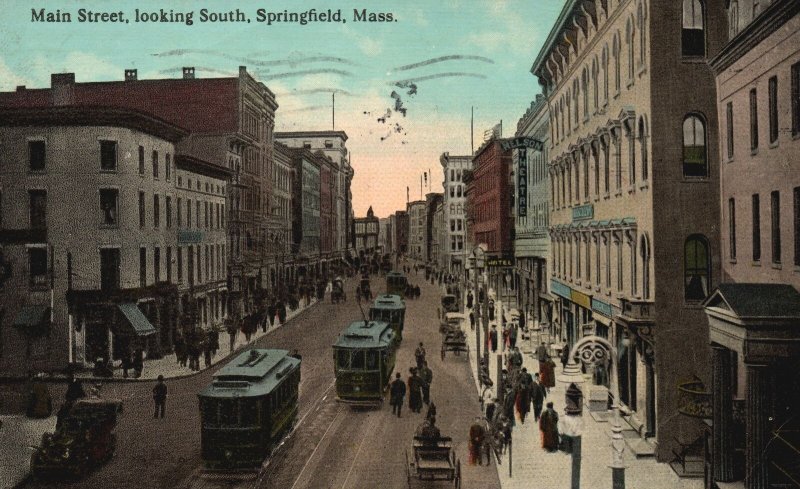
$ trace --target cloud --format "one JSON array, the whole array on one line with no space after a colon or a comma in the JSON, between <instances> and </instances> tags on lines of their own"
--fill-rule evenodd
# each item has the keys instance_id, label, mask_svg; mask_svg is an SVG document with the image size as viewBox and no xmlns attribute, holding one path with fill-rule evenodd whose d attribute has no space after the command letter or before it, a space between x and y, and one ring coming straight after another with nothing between
<instances>
[{"instance_id":1,"label":"cloud","mask_svg":"<svg viewBox=\"0 0 800 489\"><path fill-rule=\"evenodd\" d=\"M16 74L6 63L4 59L0 56L0 90L5 91L14 90L17 85L26 85L31 83L24 78Z\"/></svg>"}]
</instances>

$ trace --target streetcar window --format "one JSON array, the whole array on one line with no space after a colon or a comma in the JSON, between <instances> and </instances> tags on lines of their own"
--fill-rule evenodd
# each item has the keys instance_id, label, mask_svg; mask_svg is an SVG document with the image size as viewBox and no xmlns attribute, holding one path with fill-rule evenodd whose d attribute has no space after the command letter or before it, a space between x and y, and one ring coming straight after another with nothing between
<instances>
[{"instance_id":1,"label":"streetcar window","mask_svg":"<svg viewBox=\"0 0 800 489\"><path fill-rule=\"evenodd\" d=\"M258 401L250 399L252 400L240 400L241 420L240 425L244 427L251 426L256 426L259 424Z\"/></svg>"},{"instance_id":2,"label":"streetcar window","mask_svg":"<svg viewBox=\"0 0 800 489\"><path fill-rule=\"evenodd\" d=\"M376 370L378 367L378 352L374 350L366 351L366 366L367 370Z\"/></svg>"},{"instance_id":3,"label":"streetcar window","mask_svg":"<svg viewBox=\"0 0 800 489\"><path fill-rule=\"evenodd\" d=\"M354 350L351 355L351 369L364 369L365 364L364 351L360 350Z\"/></svg>"},{"instance_id":4,"label":"streetcar window","mask_svg":"<svg viewBox=\"0 0 800 489\"><path fill-rule=\"evenodd\" d=\"M341 349L337 351L337 363L338 367L346 370L349 366L350 355L348 350Z\"/></svg>"},{"instance_id":5,"label":"streetcar window","mask_svg":"<svg viewBox=\"0 0 800 489\"><path fill-rule=\"evenodd\" d=\"M238 425L238 400L219 400L219 425L224 426L234 426Z\"/></svg>"}]
</instances>

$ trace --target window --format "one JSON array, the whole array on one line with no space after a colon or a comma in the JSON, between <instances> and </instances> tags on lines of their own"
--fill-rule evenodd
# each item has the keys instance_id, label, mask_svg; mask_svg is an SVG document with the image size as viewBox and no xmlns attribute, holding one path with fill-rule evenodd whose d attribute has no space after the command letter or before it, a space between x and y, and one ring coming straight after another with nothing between
<instances>
[{"instance_id":1,"label":"window","mask_svg":"<svg viewBox=\"0 0 800 489\"><path fill-rule=\"evenodd\" d=\"M159 175L159 171L158 152L153 150L152 155L152 165L153 177L158 180Z\"/></svg>"},{"instance_id":2,"label":"window","mask_svg":"<svg viewBox=\"0 0 800 489\"><path fill-rule=\"evenodd\" d=\"M160 199L158 195L153 195L153 219L154 227L157 228L160 226Z\"/></svg>"},{"instance_id":3,"label":"window","mask_svg":"<svg viewBox=\"0 0 800 489\"><path fill-rule=\"evenodd\" d=\"M172 247L168 246L166 249L166 280L168 283L172 283Z\"/></svg>"},{"instance_id":4,"label":"window","mask_svg":"<svg viewBox=\"0 0 800 489\"><path fill-rule=\"evenodd\" d=\"M117 141L101 140L100 143L100 151L101 159L100 163L102 171L116 171L117 167Z\"/></svg>"},{"instance_id":5,"label":"window","mask_svg":"<svg viewBox=\"0 0 800 489\"><path fill-rule=\"evenodd\" d=\"M751 151L753 152L757 151L759 142L758 139L758 120L757 97L757 90L754 88L749 91L750 115L750 133Z\"/></svg>"},{"instance_id":6,"label":"window","mask_svg":"<svg viewBox=\"0 0 800 489\"><path fill-rule=\"evenodd\" d=\"M705 56L704 22L703 3L699 0L684 0L683 5L682 28L682 56Z\"/></svg>"},{"instance_id":7,"label":"window","mask_svg":"<svg viewBox=\"0 0 800 489\"><path fill-rule=\"evenodd\" d=\"M792 133L793 137L800 135L800 61L791 66L791 102L792 124Z\"/></svg>"},{"instance_id":8,"label":"window","mask_svg":"<svg viewBox=\"0 0 800 489\"><path fill-rule=\"evenodd\" d=\"M138 148L138 159L139 167L138 165L140 175L144 175L145 171L145 152L144 147L140 145Z\"/></svg>"},{"instance_id":9,"label":"window","mask_svg":"<svg viewBox=\"0 0 800 489\"><path fill-rule=\"evenodd\" d=\"M29 285L32 287L46 287L48 282L48 262L47 258L48 252L46 247L28 248L29 270Z\"/></svg>"},{"instance_id":10,"label":"window","mask_svg":"<svg viewBox=\"0 0 800 489\"><path fill-rule=\"evenodd\" d=\"M141 246L139 256L139 275L140 287L145 287L147 284L147 268L146 270L147 262L147 253L146 248L142 247Z\"/></svg>"},{"instance_id":11,"label":"window","mask_svg":"<svg viewBox=\"0 0 800 489\"><path fill-rule=\"evenodd\" d=\"M101 284L101 290L106 292L120 289L120 249L117 248L100 249Z\"/></svg>"},{"instance_id":12,"label":"window","mask_svg":"<svg viewBox=\"0 0 800 489\"><path fill-rule=\"evenodd\" d=\"M728 209L729 231L729 257L732 261L736 259L736 223L735 202L735 198L730 198L728 202Z\"/></svg>"},{"instance_id":13,"label":"window","mask_svg":"<svg viewBox=\"0 0 800 489\"><path fill-rule=\"evenodd\" d=\"M615 94L619 94L620 90L620 67L621 63L620 56L620 47L619 34L616 34L613 40L612 51L612 55L614 59L614 82Z\"/></svg>"},{"instance_id":14,"label":"window","mask_svg":"<svg viewBox=\"0 0 800 489\"><path fill-rule=\"evenodd\" d=\"M208 202L204 200L204 220L205 228L208 229L209 227L209 220L210 222L209 215L209 209Z\"/></svg>"},{"instance_id":15,"label":"window","mask_svg":"<svg viewBox=\"0 0 800 489\"><path fill-rule=\"evenodd\" d=\"M683 126L683 173L685 177L704 177L708 176L706 145L705 125L702 119L697 115L689 115L684 119Z\"/></svg>"},{"instance_id":16,"label":"window","mask_svg":"<svg viewBox=\"0 0 800 489\"><path fill-rule=\"evenodd\" d=\"M171 177L171 156L168 152L165 156L165 178L168 182L169 181Z\"/></svg>"},{"instance_id":17,"label":"window","mask_svg":"<svg viewBox=\"0 0 800 489\"><path fill-rule=\"evenodd\" d=\"M160 277L161 261L160 250L159 246L154 248L153 260L154 278L154 282L160 282Z\"/></svg>"},{"instance_id":18,"label":"window","mask_svg":"<svg viewBox=\"0 0 800 489\"><path fill-rule=\"evenodd\" d=\"M41 171L45 170L46 160L46 146L45 141L28 141L29 165L29 171Z\"/></svg>"},{"instance_id":19,"label":"window","mask_svg":"<svg viewBox=\"0 0 800 489\"><path fill-rule=\"evenodd\" d=\"M638 137L640 145L642 164L641 162L642 172L642 180L645 181L648 179L649 175L648 157L647 146L647 140L646 125L643 117L640 117L638 124Z\"/></svg>"},{"instance_id":20,"label":"window","mask_svg":"<svg viewBox=\"0 0 800 489\"><path fill-rule=\"evenodd\" d=\"M639 2L637 9L637 23L639 31L639 43L640 47L639 60L639 66L642 67L645 65L645 54L646 50L645 35L645 21L644 2Z\"/></svg>"},{"instance_id":21,"label":"window","mask_svg":"<svg viewBox=\"0 0 800 489\"><path fill-rule=\"evenodd\" d=\"M760 223L760 199L758 194L753 194L752 197L752 258L755 263L761 260L761 246Z\"/></svg>"},{"instance_id":22,"label":"window","mask_svg":"<svg viewBox=\"0 0 800 489\"><path fill-rule=\"evenodd\" d=\"M47 207L47 190L29 190L29 211L30 229L46 229L47 225L46 219Z\"/></svg>"},{"instance_id":23,"label":"window","mask_svg":"<svg viewBox=\"0 0 800 489\"><path fill-rule=\"evenodd\" d=\"M771 248L772 256L772 262L776 264L781 264L781 239L780 216L780 193L774 190L771 194L771 238L772 244Z\"/></svg>"},{"instance_id":24,"label":"window","mask_svg":"<svg viewBox=\"0 0 800 489\"><path fill-rule=\"evenodd\" d=\"M731 0L730 5L728 9L728 18L729 40L736 36L738 32L738 19L739 15L738 2L737 0Z\"/></svg>"},{"instance_id":25,"label":"window","mask_svg":"<svg viewBox=\"0 0 800 489\"><path fill-rule=\"evenodd\" d=\"M333 142L330 140L325 140L324 144L325 148L329 149L333 148Z\"/></svg>"},{"instance_id":26,"label":"window","mask_svg":"<svg viewBox=\"0 0 800 489\"><path fill-rule=\"evenodd\" d=\"M310 141L304 141L302 147L305 149L311 149L312 146Z\"/></svg>"},{"instance_id":27,"label":"window","mask_svg":"<svg viewBox=\"0 0 800 489\"><path fill-rule=\"evenodd\" d=\"M776 142L778 138L778 120L777 83L777 77L773 76L768 80L769 127L769 140L771 144Z\"/></svg>"},{"instance_id":28,"label":"window","mask_svg":"<svg viewBox=\"0 0 800 489\"><path fill-rule=\"evenodd\" d=\"M727 157L729 160L734 158L734 144L733 121L733 109L732 102L728 102L726 106L726 127L727 149Z\"/></svg>"},{"instance_id":29,"label":"window","mask_svg":"<svg viewBox=\"0 0 800 489\"><path fill-rule=\"evenodd\" d=\"M166 223L166 228L171 228L172 226L172 208L171 197L166 195L165 200Z\"/></svg>"},{"instance_id":30,"label":"window","mask_svg":"<svg viewBox=\"0 0 800 489\"><path fill-rule=\"evenodd\" d=\"M627 58L627 71L628 87L633 83L634 73L634 54L635 34L633 25L630 18L626 24L626 36Z\"/></svg>"},{"instance_id":31,"label":"window","mask_svg":"<svg viewBox=\"0 0 800 489\"><path fill-rule=\"evenodd\" d=\"M139 194L138 204L139 212L139 226L144 228L145 224L145 195L143 191L140 191Z\"/></svg>"},{"instance_id":32,"label":"window","mask_svg":"<svg viewBox=\"0 0 800 489\"><path fill-rule=\"evenodd\" d=\"M187 200L186 204L186 227L191 229L192 225L192 202L191 200Z\"/></svg>"},{"instance_id":33,"label":"window","mask_svg":"<svg viewBox=\"0 0 800 489\"><path fill-rule=\"evenodd\" d=\"M650 260L650 254L649 239L645 236L641 237L640 251L642 262L642 294L644 299L650 299L650 268L649 264Z\"/></svg>"},{"instance_id":34,"label":"window","mask_svg":"<svg viewBox=\"0 0 800 489\"><path fill-rule=\"evenodd\" d=\"M708 242L704 236L700 235L692 235L686 240L684 254L685 299L688 301L701 301L707 297L710 286L710 266Z\"/></svg>"},{"instance_id":35,"label":"window","mask_svg":"<svg viewBox=\"0 0 800 489\"><path fill-rule=\"evenodd\" d=\"M624 286L623 281L623 273L622 244L621 240L615 239L616 250L617 288L618 291L622 291Z\"/></svg>"},{"instance_id":36,"label":"window","mask_svg":"<svg viewBox=\"0 0 800 489\"><path fill-rule=\"evenodd\" d=\"M195 216L196 222L196 228L200 229L201 219L201 205L200 201L196 201L196 212Z\"/></svg>"},{"instance_id":37,"label":"window","mask_svg":"<svg viewBox=\"0 0 800 489\"><path fill-rule=\"evenodd\" d=\"M183 280L183 248L179 246L177 249L177 279L180 284Z\"/></svg>"},{"instance_id":38,"label":"window","mask_svg":"<svg viewBox=\"0 0 800 489\"><path fill-rule=\"evenodd\" d=\"M794 212L793 221L794 247L794 262L795 266L800 266L800 187L795 187L793 190L793 208Z\"/></svg>"},{"instance_id":39,"label":"window","mask_svg":"<svg viewBox=\"0 0 800 489\"><path fill-rule=\"evenodd\" d=\"M176 211L177 223L177 227L181 227L182 225L182 200L179 196L176 201Z\"/></svg>"},{"instance_id":40,"label":"window","mask_svg":"<svg viewBox=\"0 0 800 489\"><path fill-rule=\"evenodd\" d=\"M118 189L100 189L99 194L100 200L101 222L105 225L111 226L118 225Z\"/></svg>"}]
</instances>

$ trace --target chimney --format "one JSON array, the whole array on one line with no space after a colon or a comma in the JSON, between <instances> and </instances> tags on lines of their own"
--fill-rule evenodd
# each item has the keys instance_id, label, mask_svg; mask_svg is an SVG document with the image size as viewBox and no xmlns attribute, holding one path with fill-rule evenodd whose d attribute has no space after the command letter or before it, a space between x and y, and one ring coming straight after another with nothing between
<instances>
[{"instance_id":1,"label":"chimney","mask_svg":"<svg viewBox=\"0 0 800 489\"><path fill-rule=\"evenodd\" d=\"M59 73L57 74L51 74L51 86L52 102L54 106L71 105L74 103L74 95L73 91L75 82L75 73Z\"/></svg>"},{"instance_id":2,"label":"chimney","mask_svg":"<svg viewBox=\"0 0 800 489\"><path fill-rule=\"evenodd\" d=\"M241 65L239 67L239 72L240 76L245 75L247 74L247 70L246 67L247 66Z\"/></svg>"},{"instance_id":3,"label":"chimney","mask_svg":"<svg viewBox=\"0 0 800 489\"><path fill-rule=\"evenodd\" d=\"M16 91L19 92L27 90L25 85L19 85L16 87Z\"/></svg>"},{"instance_id":4,"label":"chimney","mask_svg":"<svg viewBox=\"0 0 800 489\"><path fill-rule=\"evenodd\" d=\"M183 67L182 71L183 73L183 79L194 79L195 77L195 68L193 67Z\"/></svg>"},{"instance_id":5,"label":"chimney","mask_svg":"<svg viewBox=\"0 0 800 489\"><path fill-rule=\"evenodd\" d=\"M137 79L137 69L126 69L125 72L125 81L136 81Z\"/></svg>"}]
</instances>

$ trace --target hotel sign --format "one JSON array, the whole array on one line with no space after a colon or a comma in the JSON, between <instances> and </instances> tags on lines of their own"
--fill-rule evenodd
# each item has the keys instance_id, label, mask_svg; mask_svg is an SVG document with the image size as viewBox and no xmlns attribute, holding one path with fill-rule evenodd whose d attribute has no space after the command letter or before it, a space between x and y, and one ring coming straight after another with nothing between
<instances>
[{"instance_id":1,"label":"hotel sign","mask_svg":"<svg viewBox=\"0 0 800 489\"><path fill-rule=\"evenodd\" d=\"M178 231L178 244L193 244L202 243L203 233L199 231Z\"/></svg>"},{"instance_id":2,"label":"hotel sign","mask_svg":"<svg viewBox=\"0 0 800 489\"><path fill-rule=\"evenodd\" d=\"M542 152L544 148L544 144L542 141L526 136L505 139L500 142L501 148L505 151L513 149L523 149L527 148Z\"/></svg>"},{"instance_id":3,"label":"hotel sign","mask_svg":"<svg viewBox=\"0 0 800 489\"><path fill-rule=\"evenodd\" d=\"M518 150L518 165L517 178L518 200L518 217L527 217L527 151L524 147Z\"/></svg>"},{"instance_id":4,"label":"hotel sign","mask_svg":"<svg viewBox=\"0 0 800 489\"><path fill-rule=\"evenodd\" d=\"M514 267L514 257L496 257L494 258L487 258L486 263L487 267Z\"/></svg>"},{"instance_id":5,"label":"hotel sign","mask_svg":"<svg viewBox=\"0 0 800 489\"><path fill-rule=\"evenodd\" d=\"M586 205L574 207L572 210L572 220L577 221L591 219L594 217L593 208L593 204L586 204Z\"/></svg>"}]
</instances>

